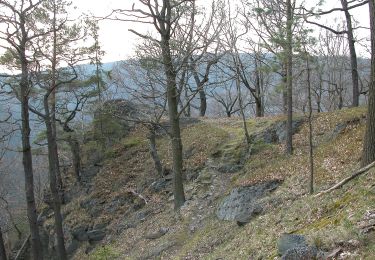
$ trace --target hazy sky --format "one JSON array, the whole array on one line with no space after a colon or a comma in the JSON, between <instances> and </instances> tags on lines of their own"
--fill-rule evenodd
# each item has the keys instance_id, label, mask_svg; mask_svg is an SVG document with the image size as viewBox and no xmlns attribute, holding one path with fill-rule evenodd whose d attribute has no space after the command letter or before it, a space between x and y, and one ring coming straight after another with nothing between
<instances>
[{"instance_id":1,"label":"hazy sky","mask_svg":"<svg viewBox=\"0 0 375 260\"><path fill-rule=\"evenodd\" d=\"M138 25L134 23L110 21L102 21L100 24L100 40L106 53L103 61L112 61L124 59L130 56L133 52L135 43L139 38L127 30L130 28L140 30L147 30L145 25ZM132 4L138 2L133 0L109 0L105 1L101 0L73 0L73 5L77 6L79 10L86 12L91 12L97 16L107 15L114 8L123 8L121 9L131 8ZM366 5L351 11L353 18L357 20L360 24L362 26L368 27L369 23L369 18L368 6ZM322 9L325 10L335 7L340 7L340 0L327 0ZM358 38L369 38L368 30L364 29L356 31ZM333 16L321 18L320 22L324 24L334 24ZM358 47L359 54L365 55L364 49L359 46ZM210 0L197 0L202 4L207 4ZM312 5L319 0L310 0L306 2ZM341 13L338 11L336 17ZM307 9L310 6L306 6Z\"/></svg>"},{"instance_id":2,"label":"hazy sky","mask_svg":"<svg viewBox=\"0 0 375 260\"><path fill-rule=\"evenodd\" d=\"M105 62L125 59L130 57L134 51L136 41L140 39L136 36L128 31L130 28L145 32L152 25L141 25L127 22L109 21L100 21L100 39L103 49L106 53L103 61ZM104 16L110 13L112 9L118 8L125 9L130 9L133 3L137 3L137 0L73 0L73 5L78 8L74 11L78 14L83 13L91 13L97 16ZM369 25L369 15L368 6L366 5L351 11L353 18L359 22L361 26L368 27ZM335 7L340 7L340 0L326 0L326 4L321 8L325 10ZM367 38L369 41L369 31L366 29L361 29L356 31L357 38ZM333 24L334 22L333 16L321 18L320 23L327 24ZM363 47L362 49L358 43L357 47L359 55L368 56ZM197 0L197 3L201 5L208 5L211 0ZM320 0L305 0L309 5L313 5ZM237 0L231 0L234 4ZM0 49L0 53L4 52ZM306 6L308 9L310 6Z\"/></svg>"}]
</instances>

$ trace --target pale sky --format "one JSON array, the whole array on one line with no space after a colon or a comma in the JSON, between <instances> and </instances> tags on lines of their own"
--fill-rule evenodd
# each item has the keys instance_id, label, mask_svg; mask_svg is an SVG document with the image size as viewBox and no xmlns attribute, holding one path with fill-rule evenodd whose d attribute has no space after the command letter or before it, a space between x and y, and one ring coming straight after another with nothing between
<instances>
[{"instance_id":1,"label":"pale sky","mask_svg":"<svg viewBox=\"0 0 375 260\"><path fill-rule=\"evenodd\" d=\"M135 43L139 38L127 30L130 28L143 31L147 31L146 27L152 25L139 25L134 23L111 21L102 21L100 24L100 40L106 54L104 58L104 62L120 60L130 57L134 50ZM102 16L110 13L111 10L115 8L130 9L133 3L138 2L133 0L109 0L105 1L101 0L73 0L73 5L77 6L79 10L86 12L91 12L96 16ZM350 11L354 18L360 23L360 26L369 27L369 17L368 4ZM327 10L333 7L341 7L340 0L327 0L322 9ZM359 29L356 33L359 38L365 38L369 39L369 31L365 29ZM333 24L333 17L331 16L327 17L321 18L319 22L325 24ZM360 55L367 56L364 49L357 46ZM206 4L210 2L209 0L199 0L198 3ZM318 0L308 0L307 3L312 4L318 2ZM337 12L338 16L341 13L342 18L342 12Z\"/></svg>"},{"instance_id":2,"label":"pale sky","mask_svg":"<svg viewBox=\"0 0 375 260\"><path fill-rule=\"evenodd\" d=\"M102 47L106 54L103 59L104 62L123 60L130 57L134 51L135 45L139 37L127 31L131 28L143 32L147 31L147 28L153 29L151 25L140 25L135 23L112 21L100 21L100 40ZM75 10L76 14L85 13L91 13L97 16L104 16L110 13L112 9L119 8L126 9L130 9L133 3L137 3L137 0L72 0L77 9ZM360 26L369 27L369 17L368 4L350 11L354 19L358 20ZM326 10L335 7L340 7L340 0L326 0L326 4L321 9ZM360 29L356 31L357 38L367 38L369 41L369 30L365 29ZM319 22L325 24L333 24L333 16L328 16L321 19ZM359 55L364 56L368 56L364 48L357 44L357 50ZM201 5L208 5L211 0L197 0L197 3ZM316 4L319 0L304 0L310 5ZM342 12L336 12L339 14L343 17ZM234 4L237 0L231 0ZM0 53L4 52L0 49ZM310 6L306 6L308 9Z\"/></svg>"}]
</instances>

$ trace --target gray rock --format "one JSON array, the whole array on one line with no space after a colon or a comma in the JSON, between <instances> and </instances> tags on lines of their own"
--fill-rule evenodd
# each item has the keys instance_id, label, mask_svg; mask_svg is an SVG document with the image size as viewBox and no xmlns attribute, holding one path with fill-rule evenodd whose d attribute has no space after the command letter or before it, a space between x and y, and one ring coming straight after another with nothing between
<instances>
[{"instance_id":1,"label":"gray rock","mask_svg":"<svg viewBox=\"0 0 375 260\"><path fill-rule=\"evenodd\" d=\"M216 213L217 217L222 220L234 220L242 222L250 222L251 218L263 211L262 206L259 202L259 199L265 196L270 192L276 189L280 184L280 180L273 180L250 186L237 188L233 190L229 196L225 197L223 201L220 204Z\"/></svg>"},{"instance_id":2,"label":"gray rock","mask_svg":"<svg viewBox=\"0 0 375 260\"><path fill-rule=\"evenodd\" d=\"M197 177L197 182L204 184L210 184L212 183L212 179L213 175L210 169L208 168L206 168L202 170L199 174L198 179Z\"/></svg>"},{"instance_id":3,"label":"gray rock","mask_svg":"<svg viewBox=\"0 0 375 260\"><path fill-rule=\"evenodd\" d=\"M96 229L98 230L94 230L87 232L87 234L90 242L91 241L95 242L103 240L106 235L105 231L103 230Z\"/></svg>"},{"instance_id":4,"label":"gray rock","mask_svg":"<svg viewBox=\"0 0 375 260\"><path fill-rule=\"evenodd\" d=\"M278 242L277 247L278 245L278 251L279 255L283 255L289 250L302 247L308 247L308 245L304 236L303 235L293 234L284 234L279 238Z\"/></svg>"},{"instance_id":5,"label":"gray rock","mask_svg":"<svg viewBox=\"0 0 375 260\"><path fill-rule=\"evenodd\" d=\"M287 122L285 121L280 121L267 128L267 129L259 133L254 136L254 141L257 142L263 142L269 144L276 143L280 143L286 140L286 126ZM300 127L303 123L303 119L297 119L292 121L292 134L293 134L297 133Z\"/></svg>"},{"instance_id":6,"label":"gray rock","mask_svg":"<svg viewBox=\"0 0 375 260\"><path fill-rule=\"evenodd\" d=\"M238 226L243 226L250 222L253 217L262 213L263 212L263 208L259 205L255 205L254 207L251 215L241 214L237 215L235 219Z\"/></svg>"},{"instance_id":7,"label":"gray rock","mask_svg":"<svg viewBox=\"0 0 375 260\"><path fill-rule=\"evenodd\" d=\"M287 250L281 259L284 260L313 260L317 259L318 251L315 247L307 246L303 246L305 247L298 247Z\"/></svg>"},{"instance_id":8,"label":"gray rock","mask_svg":"<svg viewBox=\"0 0 375 260\"><path fill-rule=\"evenodd\" d=\"M150 185L150 189L154 192L160 192L167 189L170 185L171 187L171 179L163 178L162 178L155 181Z\"/></svg>"},{"instance_id":9,"label":"gray rock","mask_svg":"<svg viewBox=\"0 0 375 260\"><path fill-rule=\"evenodd\" d=\"M79 241L75 239L72 239L72 240L68 246L67 246L66 250L68 255L73 255L75 251L79 248Z\"/></svg>"},{"instance_id":10,"label":"gray rock","mask_svg":"<svg viewBox=\"0 0 375 260\"><path fill-rule=\"evenodd\" d=\"M157 239L165 235L169 230L168 228L162 228L164 227L160 228L158 231L145 235L146 240L147 239L151 239L149 240Z\"/></svg>"},{"instance_id":11,"label":"gray rock","mask_svg":"<svg viewBox=\"0 0 375 260\"><path fill-rule=\"evenodd\" d=\"M86 226L81 226L74 228L71 232L73 238L79 241L88 241L89 238L87 232L88 227Z\"/></svg>"}]
</instances>

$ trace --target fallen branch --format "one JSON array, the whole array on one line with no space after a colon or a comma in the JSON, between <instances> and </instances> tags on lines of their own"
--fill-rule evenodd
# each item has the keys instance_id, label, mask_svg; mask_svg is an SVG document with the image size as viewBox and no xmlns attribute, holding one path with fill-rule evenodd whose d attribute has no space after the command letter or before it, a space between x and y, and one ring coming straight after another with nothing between
<instances>
[{"instance_id":1,"label":"fallen branch","mask_svg":"<svg viewBox=\"0 0 375 260\"><path fill-rule=\"evenodd\" d=\"M29 234L25 240L24 241L21 247L17 253L17 254L15 258L15 260L21 259L20 258L22 255L26 247L28 246L31 235Z\"/></svg>"},{"instance_id":2,"label":"fallen branch","mask_svg":"<svg viewBox=\"0 0 375 260\"><path fill-rule=\"evenodd\" d=\"M344 179L330 188L321 192L317 193L319 194L314 195L314 197L318 197L322 195L330 192L336 189L338 189L350 181L361 175L365 173L369 170L375 166L375 161L370 164L360 169L354 173L350 176Z\"/></svg>"},{"instance_id":3,"label":"fallen branch","mask_svg":"<svg viewBox=\"0 0 375 260\"><path fill-rule=\"evenodd\" d=\"M22 258L22 255L23 253L30 244L29 241L30 243L31 234L28 234L27 238L24 241L21 247L17 253L14 259L17 260ZM39 222L41 218L43 213L42 212L38 215L37 219L37 222Z\"/></svg>"},{"instance_id":4,"label":"fallen branch","mask_svg":"<svg viewBox=\"0 0 375 260\"><path fill-rule=\"evenodd\" d=\"M128 192L129 192L135 196L139 197L141 199L146 203L144 204L148 204L148 203L145 197L138 193L134 190L133 189L129 189Z\"/></svg>"}]
</instances>

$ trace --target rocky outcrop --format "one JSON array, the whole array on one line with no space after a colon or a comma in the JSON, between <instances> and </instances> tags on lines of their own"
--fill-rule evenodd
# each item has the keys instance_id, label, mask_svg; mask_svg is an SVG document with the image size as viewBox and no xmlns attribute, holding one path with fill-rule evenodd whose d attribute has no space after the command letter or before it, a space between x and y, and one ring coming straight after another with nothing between
<instances>
[{"instance_id":1,"label":"rocky outcrop","mask_svg":"<svg viewBox=\"0 0 375 260\"><path fill-rule=\"evenodd\" d=\"M273 180L254 185L243 187L236 188L231 192L229 196L225 197L219 206L216 214L219 219L224 220L235 220L240 225L244 224L248 222L255 216L263 212L263 206L259 199L267 195L274 190L280 185L281 181L277 180Z\"/></svg>"},{"instance_id":2,"label":"rocky outcrop","mask_svg":"<svg viewBox=\"0 0 375 260\"><path fill-rule=\"evenodd\" d=\"M252 137L255 143L258 142L263 142L268 144L285 142L287 134L286 131L286 126L287 122L285 121L280 121L276 123L275 123L269 127L268 127L264 130L256 134ZM304 122L304 120L302 119L294 119L292 123L292 134L293 134L297 133Z\"/></svg>"}]
</instances>

